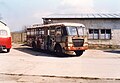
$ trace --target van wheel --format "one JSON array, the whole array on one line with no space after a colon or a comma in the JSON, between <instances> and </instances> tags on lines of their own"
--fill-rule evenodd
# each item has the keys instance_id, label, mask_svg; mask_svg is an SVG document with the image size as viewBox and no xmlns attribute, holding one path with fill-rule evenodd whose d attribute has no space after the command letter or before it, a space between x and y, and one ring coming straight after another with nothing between
<instances>
[{"instance_id":1,"label":"van wheel","mask_svg":"<svg viewBox=\"0 0 120 83\"><path fill-rule=\"evenodd\" d=\"M76 55L77 56L81 56L83 53L83 51L75 51Z\"/></svg>"},{"instance_id":2,"label":"van wheel","mask_svg":"<svg viewBox=\"0 0 120 83\"><path fill-rule=\"evenodd\" d=\"M10 49L7 49L7 53L11 52L10 51Z\"/></svg>"},{"instance_id":3,"label":"van wheel","mask_svg":"<svg viewBox=\"0 0 120 83\"><path fill-rule=\"evenodd\" d=\"M55 51L58 56L62 56L63 55L61 46L56 46Z\"/></svg>"},{"instance_id":4,"label":"van wheel","mask_svg":"<svg viewBox=\"0 0 120 83\"><path fill-rule=\"evenodd\" d=\"M0 49L0 53L1 52L4 50Z\"/></svg>"}]
</instances>

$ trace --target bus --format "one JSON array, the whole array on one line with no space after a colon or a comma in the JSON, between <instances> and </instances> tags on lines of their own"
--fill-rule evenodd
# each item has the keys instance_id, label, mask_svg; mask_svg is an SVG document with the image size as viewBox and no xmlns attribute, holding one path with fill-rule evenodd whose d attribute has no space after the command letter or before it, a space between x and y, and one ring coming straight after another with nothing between
<instances>
[{"instance_id":1,"label":"bus","mask_svg":"<svg viewBox=\"0 0 120 83\"><path fill-rule=\"evenodd\" d=\"M61 56L62 54L66 54L79 56L83 54L84 51L88 49L87 35L87 31L84 25L79 23L51 23L53 24L39 25L34 25L31 27L27 28L27 44L35 49L38 48L43 50L54 51L56 54Z\"/></svg>"},{"instance_id":2,"label":"bus","mask_svg":"<svg viewBox=\"0 0 120 83\"><path fill-rule=\"evenodd\" d=\"M0 50L1 52L6 49L7 53L10 52L11 46L11 36L10 31L6 24L1 21L0 22Z\"/></svg>"}]
</instances>

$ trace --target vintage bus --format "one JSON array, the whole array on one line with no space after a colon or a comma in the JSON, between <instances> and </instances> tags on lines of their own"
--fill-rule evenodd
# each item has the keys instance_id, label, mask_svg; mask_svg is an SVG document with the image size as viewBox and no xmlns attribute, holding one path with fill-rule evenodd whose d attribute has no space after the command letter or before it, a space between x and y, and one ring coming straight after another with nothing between
<instances>
[{"instance_id":1,"label":"vintage bus","mask_svg":"<svg viewBox=\"0 0 120 83\"><path fill-rule=\"evenodd\" d=\"M10 31L6 24L1 21L0 22L0 51L3 51L5 48L7 52L10 52L11 46L11 38Z\"/></svg>"},{"instance_id":2,"label":"vintage bus","mask_svg":"<svg viewBox=\"0 0 120 83\"><path fill-rule=\"evenodd\" d=\"M30 28L27 28L27 44L34 48L34 49L38 48L43 50L47 50L56 52L56 54L61 55L64 53L65 54L75 55L78 56L82 55L84 51L88 49L87 35L87 31L84 25L83 24L75 23L52 23L54 24L38 25L34 25Z\"/></svg>"}]
</instances>

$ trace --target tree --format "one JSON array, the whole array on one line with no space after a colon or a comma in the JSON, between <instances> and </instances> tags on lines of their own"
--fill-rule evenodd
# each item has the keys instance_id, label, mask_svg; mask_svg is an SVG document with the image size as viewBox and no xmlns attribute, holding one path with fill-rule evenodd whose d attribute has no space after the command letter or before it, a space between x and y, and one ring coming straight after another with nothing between
<instances>
[{"instance_id":1,"label":"tree","mask_svg":"<svg viewBox=\"0 0 120 83\"><path fill-rule=\"evenodd\" d=\"M23 26L21 31L24 32L26 32L28 26L24 25L26 26Z\"/></svg>"}]
</instances>

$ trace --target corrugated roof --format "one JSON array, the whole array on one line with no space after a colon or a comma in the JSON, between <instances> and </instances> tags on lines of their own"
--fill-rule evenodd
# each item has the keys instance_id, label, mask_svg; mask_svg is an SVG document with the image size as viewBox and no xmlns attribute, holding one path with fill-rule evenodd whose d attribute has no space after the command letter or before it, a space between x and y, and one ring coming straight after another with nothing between
<instances>
[{"instance_id":1,"label":"corrugated roof","mask_svg":"<svg viewBox=\"0 0 120 83\"><path fill-rule=\"evenodd\" d=\"M30 25L28 29L35 28L45 27L56 26L77 26L86 27L82 24L78 23L69 23L63 22L65 23L55 23L42 25L40 24L35 24L31 26Z\"/></svg>"},{"instance_id":2,"label":"corrugated roof","mask_svg":"<svg viewBox=\"0 0 120 83\"><path fill-rule=\"evenodd\" d=\"M120 18L120 14L51 14L53 15L49 15L42 18L44 19L47 18L45 19L50 18Z\"/></svg>"}]
</instances>

